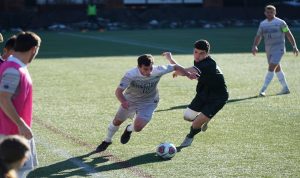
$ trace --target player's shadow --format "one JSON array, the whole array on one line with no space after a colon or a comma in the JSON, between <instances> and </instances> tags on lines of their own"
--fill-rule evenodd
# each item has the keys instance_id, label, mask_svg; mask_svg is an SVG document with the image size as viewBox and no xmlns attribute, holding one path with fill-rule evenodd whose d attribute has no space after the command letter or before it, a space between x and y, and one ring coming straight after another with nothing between
<instances>
[{"instance_id":1,"label":"player's shadow","mask_svg":"<svg viewBox=\"0 0 300 178\"><path fill-rule=\"evenodd\" d=\"M134 167L139 165L152 163L156 162L167 161L157 156L154 152L141 155L134 157L124 161L119 161L119 158L112 155L97 156L94 158L87 158L96 153L92 152L90 153L72 158L46 166L37 168L28 175L28 178L51 177L62 177L60 178L76 176L79 177L84 177L91 176L91 173L103 172L108 171ZM114 163L104 165L100 165L110 160L114 162ZM93 172L86 171L87 169ZM114 161L117 160L117 162Z\"/></svg>"},{"instance_id":2,"label":"player's shadow","mask_svg":"<svg viewBox=\"0 0 300 178\"><path fill-rule=\"evenodd\" d=\"M260 96L249 96L251 97L240 98L234 99L230 99L226 102L228 103L232 103L241 101L253 99L260 98ZM180 106L175 106L165 109L156 110L155 112L159 112L173 110L180 109L184 109L188 107L188 105L178 105ZM274 95L267 95L270 96L276 96Z\"/></svg>"},{"instance_id":3,"label":"player's shadow","mask_svg":"<svg viewBox=\"0 0 300 178\"><path fill-rule=\"evenodd\" d=\"M90 173L86 171L84 165L92 166L91 167L91 169L95 168L93 166L100 163L104 163L110 159L108 158L110 155L94 158L91 162L85 163L86 160L90 158L87 158L94 153L92 152L87 154L86 154L68 159L60 162L54 163L54 164L42 167L39 167L33 171L28 175L28 178L52 177L61 177L61 178L74 176L83 177L90 176Z\"/></svg>"},{"instance_id":4,"label":"player's shadow","mask_svg":"<svg viewBox=\"0 0 300 178\"><path fill-rule=\"evenodd\" d=\"M152 163L157 162L167 161L169 160L165 160L157 156L156 153L152 152L150 153L149 153L137 156L124 161L120 161L106 165L98 166L100 167L95 167L95 170L98 172L102 172L121 169L134 167L139 165ZM111 159L116 159L112 156L113 158Z\"/></svg>"}]
</instances>

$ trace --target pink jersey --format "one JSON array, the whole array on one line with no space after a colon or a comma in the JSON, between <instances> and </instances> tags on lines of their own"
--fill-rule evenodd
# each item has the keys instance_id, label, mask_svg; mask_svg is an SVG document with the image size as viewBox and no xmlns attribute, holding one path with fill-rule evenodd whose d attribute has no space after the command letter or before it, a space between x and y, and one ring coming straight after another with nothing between
<instances>
[{"instance_id":1,"label":"pink jersey","mask_svg":"<svg viewBox=\"0 0 300 178\"><path fill-rule=\"evenodd\" d=\"M1 63L0 72L0 81L1 79L4 71L9 68L13 68L17 70L20 74L20 80L17 92L14 94L12 98L12 102L18 114L25 122L29 127L31 127L32 117L32 81L26 66L22 66L18 63L13 60L18 60L15 58L11 61L7 61L2 64ZM0 134L5 135L9 135L18 134L18 129L16 125L11 119L7 117L5 113L0 108Z\"/></svg>"}]
</instances>

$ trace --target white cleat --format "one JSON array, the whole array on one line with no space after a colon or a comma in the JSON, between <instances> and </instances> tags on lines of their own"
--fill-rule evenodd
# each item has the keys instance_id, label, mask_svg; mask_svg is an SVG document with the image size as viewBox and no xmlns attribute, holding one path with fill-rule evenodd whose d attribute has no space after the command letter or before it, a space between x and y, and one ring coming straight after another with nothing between
<instances>
[{"instance_id":1,"label":"white cleat","mask_svg":"<svg viewBox=\"0 0 300 178\"><path fill-rule=\"evenodd\" d=\"M265 97L266 95L266 93L264 92L260 92L259 95L261 97Z\"/></svg>"},{"instance_id":2,"label":"white cleat","mask_svg":"<svg viewBox=\"0 0 300 178\"><path fill-rule=\"evenodd\" d=\"M276 94L278 95L282 95L291 93L290 92L290 90L288 88L284 88L278 93Z\"/></svg>"},{"instance_id":3,"label":"white cleat","mask_svg":"<svg viewBox=\"0 0 300 178\"><path fill-rule=\"evenodd\" d=\"M193 138L186 137L182 143L181 143L180 147L187 147L191 145L193 141Z\"/></svg>"}]
</instances>

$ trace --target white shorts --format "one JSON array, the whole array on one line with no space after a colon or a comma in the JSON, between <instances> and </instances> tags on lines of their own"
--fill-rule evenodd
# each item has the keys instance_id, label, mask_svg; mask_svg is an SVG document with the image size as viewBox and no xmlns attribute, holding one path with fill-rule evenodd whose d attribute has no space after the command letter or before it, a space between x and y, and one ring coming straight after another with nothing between
<instances>
[{"instance_id":1,"label":"white shorts","mask_svg":"<svg viewBox=\"0 0 300 178\"><path fill-rule=\"evenodd\" d=\"M133 118L136 114L136 118L142 119L147 122L149 122L151 119L156 108L157 108L158 102L159 101L153 101L155 102L141 103L137 103L139 104L133 103L129 103L129 107L128 109L124 109L121 105L119 108L116 114L115 118L124 121L128 118Z\"/></svg>"},{"instance_id":2,"label":"white shorts","mask_svg":"<svg viewBox=\"0 0 300 178\"><path fill-rule=\"evenodd\" d=\"M28 159L24 164L17 172L19 178L23 178L27 177L28 174L38 166L38 163L36 149L34 138L30 139L32 140L28 140L28 141L30 148L30 153L31 153ZM1 140L1 139L5 138L5 135L1 135L0 133L0 142Z\"/></svg>"},{"instance_id":3,"label":"white shorts","mask_svg":"<svg viewBox=\"0 0 300 178\"><path fill-rule=\"evenodd\" d=\"M28 174L38 166L38 163L36 149L34 138L32 138L32 139L28 141L29 145L30 145L31 153L29 158L25 163L23 167L19 169L17 173L19 178L27 177Z\"/></svg>"},{"instance_id":4,"label":"white shorts","mask_svg":"<svg viewBox=\"0 0 300 178\"><path fill-rule=\"evenodd\" d=\"M280 52L268 53L267 54L268 64L279 64L281 60L283 55L284 55L284 53L279 51Z\"/></svg>"}]
</instances>

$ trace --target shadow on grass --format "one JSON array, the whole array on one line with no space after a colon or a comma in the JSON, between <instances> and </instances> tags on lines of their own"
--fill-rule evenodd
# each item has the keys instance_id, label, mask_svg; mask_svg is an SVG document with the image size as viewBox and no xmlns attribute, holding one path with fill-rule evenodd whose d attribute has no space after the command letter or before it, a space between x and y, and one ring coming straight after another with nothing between
<instances>
[{"instance_id":1,"label":"shadow on grass","mask_svg":"<svg viewBox=\"0 0 300 178\"><path fill-rule=\"evenodd\" d=\"M100 173L102 172L129 168L133 168L139 165L152 163L156 162L167 161L157 156L154 152L141 155L134 157L124 161L118 161L119 159L112 155L106 155L93 158L88 158L90 156L97 153L92 152L87 154L80 156L72 158L46 166L38 168L29 174L27 178L48 177L68 177L75 176L82 177L91 176L91 170L93 174L94 173ZM102 165L98 165L104 163L110 160L114 162L114 163ZM142 171L137 168L133 172L141 172L143 175ZM85 161L87 158L93 160L85 163ZM117 160L118 162L114 161Z\"/></svg>"},{"instance_id":2,"label":"shadow on grass","mask_svg":"<svg viewBox=\"0 0 300 178\"><path fill-rule=\"evenodd\" d=\"M82 177L86 176L90 176L90 174L85 169L83 165L87 164L83 162L85 161L85 159L89 157L89 156L93 154L93 152L84 155L75 157L59 162L47 166L41 167L39 167L33 171L28 175L28 178L52 177L59 177L64 178L62 177L78 176ZM102 157L98 157L88 164L88 166L93 166L94 164L103 163L109 160L108 156L104 156Z\"/></svg>"},{"instance_id":3,"label":"shadow on grass","mask_svg":"<svg viewBox=\"0 0 300 178\"><path fill-rule=\"evenodd\" d=\"M113 163L107 165L103 165L98 167L95 167L95 170L97 170L97 172L102 172L106 171L117 170L121 169L134 167L139 165L153 163L158 162L167 161L157 156L156 153L152 152L153 153L149 153L137 156L124 161L121 161Z\"/></svg>"},{"instance_id":4,"label":"shadow on grass","mask_svg":"<svg viewBox=\"0 0 300 178\"><path fill-rule=\"evenodd\" d=\"M241 101L253 99L259 98L263 98L259 96L249 96L251 97L240 98L234 99L230 99L227 101L227 105L228 104ZM180 105L178 106L174 106L167 109L156 110L155 112L159 112L173 110L180 109L184 109L188 107L188 105ZM265 97L278 96L276 95L267 95L269 96L265 96Z\"/></svg>"}]
</instances>

